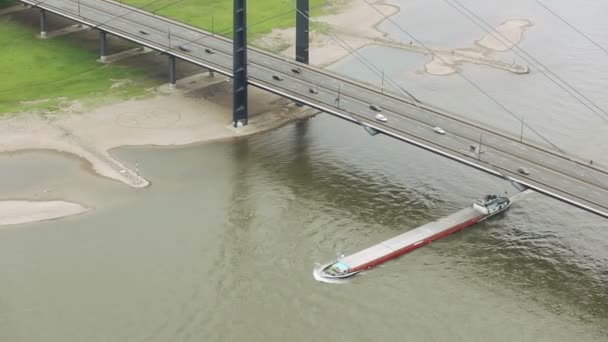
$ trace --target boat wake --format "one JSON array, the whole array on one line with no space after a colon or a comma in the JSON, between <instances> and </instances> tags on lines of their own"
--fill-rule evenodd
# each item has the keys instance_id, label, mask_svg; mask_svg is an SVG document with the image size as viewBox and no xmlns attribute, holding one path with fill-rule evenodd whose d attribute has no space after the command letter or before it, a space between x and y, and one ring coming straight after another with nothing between
<instances>
[{"instance_id":1,"label":"boat wake","mask_svg":"<svg viewBox=\"0 0 608 342\"><path fill-rule=\"evenodd\" d=\"M335 284L344 284L349 282L348 279L330 279L322 276L321 273L322 268L325 266L319 263L315 263L313 271L313 276L317 281L326 283Z\"/></svg>"}]
</instances>

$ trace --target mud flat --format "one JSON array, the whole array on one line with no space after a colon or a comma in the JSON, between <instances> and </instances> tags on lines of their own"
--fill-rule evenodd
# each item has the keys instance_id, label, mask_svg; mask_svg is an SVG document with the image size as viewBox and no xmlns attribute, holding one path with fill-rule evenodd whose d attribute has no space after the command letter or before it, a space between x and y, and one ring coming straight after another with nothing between
<instances>
[{"instance_id":1,"label":"mud flat","mask_svg":"<svg viewBox=\"0 0 608 342\"><path fill-rule=\"evenodd\" d=\"M365 1L352 1L340 5L338 13L311 19L310 64L323 67L333 63L347 56L353 51L363 47L373 45L391 47L432 56L431 60L424 66L424 71L430 74L440 76L454 74L460 64L468 63L486 66L518 74L524 74L529 72L528 66L511 63L492 57L490 50L503 51L498 49L505 46L496 41L491 41L492 37L482 37L475 47L452 49L422 46L413 41L404 42L387 38L385 34L376 27L385 20L385 16L392 16L400 11L399 7L387 4L380 0L372 3L382 14L371 8ZM295 28L275 30L269 34L256 40L254 44L262 48L274 50L290 58L295 58ZM515 19L506 21L496 29L517 44L523 37L523 32L533 24L529 21L524 19Z\"/></svg>"},{"instance_id":2,"label":"mud flat","mask_svg":"<svg viewBox=\"0 0 608 342\"><path fill-rule=\"evenodd\" d=\"M30 201L8 200L6 201L0 201L0 227L8 225L13 225L54 219L81 214L91 209L76 203L61 201Z\"/></svg>"},{"instance_id":3,"label":"mud flat","mask_svg":"<svg viewBox=\"0 0 608 342\"><path fill-rule=\"evenodd\" d=\"M243 136L274 128L293 120L314 115L316 111L295 107L291 102L255 89L250 90L250 124L242 128L234 129L231 123L231 85L225 77L209 77L206 73L179 80L177 92L171 92L163 85L156 96L146 99L135 99L90 109L82 108L77 101L57 113L20 113L0 120L0 152L39 149L50 149L74 154L90 162L95 172L101 175L124 183L133 187L144 187L150 184L147 180L112 157L109 152L113 148L124 146L149 145L181 145Z\"/></svg>"},{"instance_id":4,"label":"mud flat","mask_svg":"<svg viewBox=\"0 0 608 342\"><path fill-rule=\"evenodd\" d=\"M484 35L481 39L476 42L476 44L484 48L499 51L506 51L511 49L515 45L519 44L523 38L527 29L533 26L533 24L530 20L524 19L508 19L496 28L497 33L489 34Z\"/></svg>"}]
</instances>

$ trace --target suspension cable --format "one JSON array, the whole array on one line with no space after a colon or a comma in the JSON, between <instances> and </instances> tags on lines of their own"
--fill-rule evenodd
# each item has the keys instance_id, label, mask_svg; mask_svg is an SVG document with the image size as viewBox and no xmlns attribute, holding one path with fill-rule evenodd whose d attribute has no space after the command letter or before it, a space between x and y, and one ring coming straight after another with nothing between
<instances>
[{"instance_id":1,"label":"suspension cable","mask_svg":"<svg viewBox=\"0 0 608 342\"><path fill-rule=\"evenodd\" d=\"M468 77L461 72L455 69L456 73L464 79L471 85L495 103L514 118L522 123L522 125L526 127L538 136L544 141L561 153L564 157L582 170L591 177L599 184L606 187L602 182L597 179L594 175L589 173L577 162L570 157L568 153L554 143L528 124L526 123L517 115L496 98L492 96ZM391 18L387 16L367 0L361 0L366 3L373 9L394 25L401 31L406 34L411 38L441 61L444 63L448 64L440 55L434 52L418 39Z\"/></svg>"}]
</instances>

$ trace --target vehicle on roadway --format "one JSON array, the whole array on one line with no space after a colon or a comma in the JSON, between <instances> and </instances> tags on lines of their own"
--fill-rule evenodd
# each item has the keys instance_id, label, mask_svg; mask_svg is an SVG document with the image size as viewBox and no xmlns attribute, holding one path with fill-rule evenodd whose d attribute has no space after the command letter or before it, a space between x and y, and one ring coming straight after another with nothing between
<instances>
[{"instance_id":1,"label":"vehicle on roadway","mask_svg":"<svg viewBox=\"0 0 608 342\"><path fill-rule=\"evenodd\" d=\"M433 131L439 134L443 135L447 132L445 130L440 127L439 128L438 126L433 128Z\"/></svg>"},{"instance_id":2,"label":"vehicle on roadway","mask_svg":"<svg viewBox=\"0 0 608 342\"><path fill-rule=\"evenodd\" d=\"M387 122L387 120L386 116L383 116L385 115L378 113L375 117L376 120L382 122Z\"/></svg>"},{"instance_id":3,"label":"vehicle on roadway","mask_svg":"<svg viewBox=\"0 0 608 342\"><path fill-rule=\"evenodd\" d=\"M530 174L529 170L523 167L519 167L517 170L517 172L523 175L528 175Z\"/></svg>"},{"instance_id":4,"label":"vehicle on roadway","mask_svg":"<svg viewBox=\"0 0 608 342\"><path fill-rule=\"evenodd\" d=\"M382 110L378 105L372 104L368 107L372 110L377 112L381 112Z\"/></svg>"}]
</instances>

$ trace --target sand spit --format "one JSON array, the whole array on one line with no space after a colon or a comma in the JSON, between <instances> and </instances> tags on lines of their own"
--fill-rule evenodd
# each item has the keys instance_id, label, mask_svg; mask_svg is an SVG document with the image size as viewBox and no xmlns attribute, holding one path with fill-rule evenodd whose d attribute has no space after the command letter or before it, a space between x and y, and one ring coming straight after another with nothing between
<instances>
[{"instance_id":1,"label":"sand spit","mask_svg":"<svg viewBox=\"0 0 608 342\"><path fill-rule=\"evenodd\" d=\"M499 51L505 51L510 50L513 46L518 44L523 38L525 31L529 28L533 26L533 24L530 20L524 19L511 19L504 22L496 28L498 33L488 34L484 35L480 40L476 41L476 44L484 48Z\"/></svg>"},{"instance_id":2,"label":"sand spit","mask_svg":"<svg viewBox=\"0 0 608 342\"><path fill-rule=\"evenodd\" d=\"M76 203L61 201L29 201L10 200L6 201L0 201L0 226L20 224L39 221L55 219L80 214L89 211L90 209Z\"/></svg>"},{"instance_id":3,"label":"sand spit","mask_svg":"<svg viewBox=\"0 0 608 342\"><path fill-rule=\"evenodd\" d=\"M250 124L244 128L234 129L231 124L231 85L225 77L209 77L206 73L181 80L178 84L179 92L171 93L163 86L155 97L147 99L134 99L89 110L75 104L59 113L33 114L21 113L0 120L0 152L16 151L26 149L51 149L74 154L89 161L96 173L138 188L150 184L147 180L112 157L107 151L120 146L151 145L181 145L243 136L274 128L295 119L307 117L316 114L314 110L295 107L291 102L255 89L250 89Z\"/></svg>"}]
</instances>

